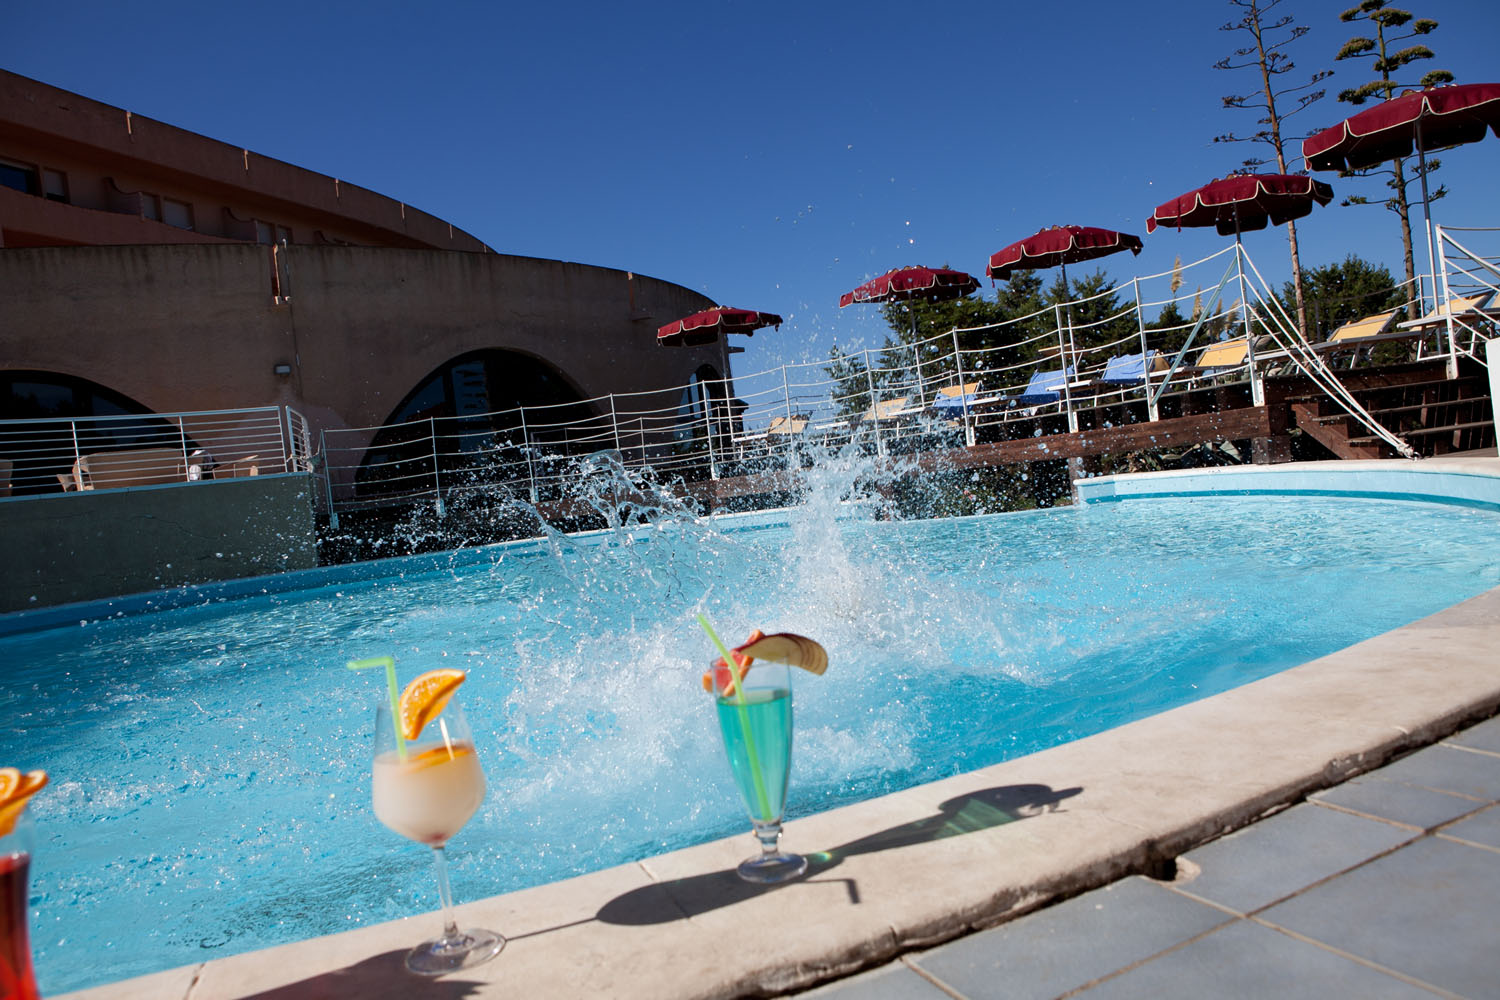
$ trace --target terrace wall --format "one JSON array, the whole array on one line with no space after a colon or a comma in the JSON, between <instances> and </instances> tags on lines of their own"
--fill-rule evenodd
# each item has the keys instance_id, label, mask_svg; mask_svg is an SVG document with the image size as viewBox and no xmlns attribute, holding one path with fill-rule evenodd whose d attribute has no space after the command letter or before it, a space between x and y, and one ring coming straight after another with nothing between
<instances>
[{"instance_id":1,"label":"terrace wall","mask_svg":"<svg viewBox=\"0 0 1500 1000\"><path fill-rule=\"evenodd\" d=\"M0 501L0 550L8 554L5 574L0 574L0 613L312 567L317 564L312 475L286 474L113 490L83 492Z\"/></svg>"}]
</instances>

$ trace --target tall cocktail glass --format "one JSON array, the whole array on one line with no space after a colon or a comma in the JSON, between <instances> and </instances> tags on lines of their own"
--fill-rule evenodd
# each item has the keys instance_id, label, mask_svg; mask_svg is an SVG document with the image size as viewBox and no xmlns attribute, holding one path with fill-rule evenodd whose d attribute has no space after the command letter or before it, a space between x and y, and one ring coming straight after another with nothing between
<instances>
[{"instance_id":1,"label":"tall cocktail glass","mask_svg":"<svg viewBox=\"0 0 1500 1000\"><path fill-rule=\"evenodd\" d=\"M791 680L787 665L758 661L749 669L740 684L725 694L730 671L712 669L716 710L725 749L737 788L748 811L762 852L742 862L737 869L739 876L752 883L775 884L795 878L806 872L807 858L780 850L779 846L792 754L793 717Z\"/></svg>"},{"instance_id":2,"label":"tall cocktail glass","mask_svg":"<svg viewBox=\"0 0 1500 1000\"><path fill-rule=\"evenodd\" d=\"M377 819L394 831L433 849L443 915L442 936L419 945L406 955L406 968L421 975L439 975L480 964L500 953L506 941L499 933L478 929L460 929L457 925L445 854L446 843L464 826L485 798L486 784L467 721L454 696L416 739L398 743L389 706L383 702L377 709L372 770L372 802Z\"/></svg>"},{"instance_id":3,"label":"tall cocktail glass","mask_svg":"<svg viewBox=\"0 0 1500 1000\"><path fill-rule=\"evenodd\" d=\"M27 925L28 907L28 876L33 837L30 819L23 813L12 830L0 837L0 997L18 1000L41 1000L33 975Z\"/></svg>"}]
</instances>

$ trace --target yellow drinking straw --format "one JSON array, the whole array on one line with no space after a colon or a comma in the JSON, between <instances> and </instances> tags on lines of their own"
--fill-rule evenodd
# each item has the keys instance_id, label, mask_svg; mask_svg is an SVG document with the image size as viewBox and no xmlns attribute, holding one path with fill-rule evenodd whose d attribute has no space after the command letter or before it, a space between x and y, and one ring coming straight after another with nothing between
<instances>
[{"instance_id":1,"label":"yellow drinking straw","mask_svg":"<svg viewBox=\"0 0 1500 1000\"><path fill-rule=\"evenodd\" d=\"M399 760L403 762L407 759L405 740L400 726L399 697L394 659L388 655L346 662L347 668L355 671L380 666L385 667L390 705L390 711Z\"/></svg>"},{"instance_id":2,"label":"yellow drinking straw","mask_svg":"<svg viewBox=\"0 0 1500 1000\"><path fill-rule=\"evenodd\" d=\"M775 818L771 814L769 800L761 772L758 753L749 721L747 709L743 694L744 678L733 655L716 633L703 614L698 612L697 619L702 628L721 653L735 687L735 699L749 757L750 770L761 814L761 819L768 822Z\"/></svg>"}]
</instances>

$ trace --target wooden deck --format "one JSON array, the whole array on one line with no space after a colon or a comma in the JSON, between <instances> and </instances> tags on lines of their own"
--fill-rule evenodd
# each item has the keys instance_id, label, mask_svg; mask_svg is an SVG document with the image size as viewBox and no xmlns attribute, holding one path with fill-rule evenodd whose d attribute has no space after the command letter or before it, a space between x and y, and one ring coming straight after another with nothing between
<instances>
[{"instance_id":1,"label":"wooden deck","mask_svg":"<svg viewBox=\"0 0 1500 1000\"><path fill-rule=\"evenodd\" d=\"M938 435L915 435L899 441L901 454L873 459L876 471L898 476L1059 460L1082 463L1095 456L1183 447L1223 441L1248 441L1257 465L1291 461L1291 433L1301 432L1339 459L1394 457L1396 450L1348 415L1304 376L1274 376L1264 379L1266 404L1250 406L1247 385L1207 386L1168 395L1161 402L1162 419L1149 421L1140 400L1077 409L1081 430L1068 432L1060 413L1017 420L989 428L989 439L958 446ZM1380 424L1403 437L1422 456L1493 447L1496 438L1486 376L1471 371L1451 380L1442 376L1441 365L1428 363L1339 372L1341 381ZM774 469L739 473L687 483L687 490L711 508L758 495L797 492L804 482L797 470Z\"/></svg>"}]
</instances>

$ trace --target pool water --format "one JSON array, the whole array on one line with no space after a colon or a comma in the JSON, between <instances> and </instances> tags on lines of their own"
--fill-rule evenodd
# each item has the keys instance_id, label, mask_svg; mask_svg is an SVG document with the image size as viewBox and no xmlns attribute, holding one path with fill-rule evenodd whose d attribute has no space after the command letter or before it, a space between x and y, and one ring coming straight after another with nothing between
<instances>
[{"instance_id":1,"label":"pool water","mask_svg":"<svg viewBox=\"0 0 1500 1000\"><path fill-rule=\"evenodd\" d=\"M404 680L431 666L470 670L461 692L489 781L489 797L449 850L459 901L539 884L725 835L749 831L719 737L712 698L699 687L710 649L693 617L700 610L735 641L755 626L816 636L833 660L825 677L796 676L796 738L788 805L787 846L813 851L827 845L797 843L797 817L1036 751L1234 687L1409 622L1500 584L1500 514L1464 507L1327 497L1178 498L932 522L837 521L817 505L794 513L788 526L731 532L677 519L640 537L582 546L562 537L529 554L494 548L491 560L433 571L394 561L390 577L24 633L0 639L0 763L47 768L54 782L33 802L38 848L32 874L31 927L41 987L47 994L434 909L438 905L429 851L382 828L369 807L371 736L381 672L348 672L345 660L392 653Z\"/></svg>"}]
</instances>

